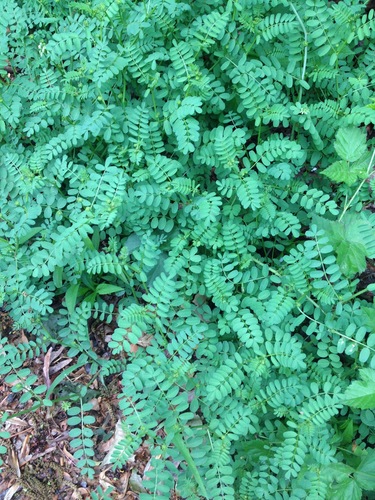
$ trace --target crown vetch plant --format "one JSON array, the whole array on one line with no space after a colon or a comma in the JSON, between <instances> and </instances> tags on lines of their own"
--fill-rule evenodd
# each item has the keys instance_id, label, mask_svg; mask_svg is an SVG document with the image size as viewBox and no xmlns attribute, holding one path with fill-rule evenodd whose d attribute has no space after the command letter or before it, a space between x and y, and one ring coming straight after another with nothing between
<instances>
[{"instance_id":1,"label":"crown vetch plant","mask_svg":"<svg viewBox=\"0 0 375 500\"><path fill-rule=\"evenodd\" d=\"M374 141L365 135L375 122L375 108L372 97L375 74L375 14L358 1L284 0L175 1L89 0L78 2L0 0L0 135L0 248L0 296L16 325L33 334L29 343L12 345L12 336L0 339L0 374L31 411L54 403L58 386L78 367L89 364L91 374L105 383L109 374L122 373L122 392L118 394L121 416L109 461L120 468L145 440L153 456L140 498L169 498L173 488L183 498L360 499L363 491L375 491L374 421L375 309L357 285L369 259L375 259ZM68 413L72 448L83 472L92 477L96 464L92 406L86 386L69 396ZM58 376L50 387L36 385L36 376L25 362L53 345L63 345L78 362ZM114 358L104 360L91 345L88 322L93 317L118 324L108 343ZM5 452L7 433L3 430L0 453Z\"/></svg>"}]
</instances>

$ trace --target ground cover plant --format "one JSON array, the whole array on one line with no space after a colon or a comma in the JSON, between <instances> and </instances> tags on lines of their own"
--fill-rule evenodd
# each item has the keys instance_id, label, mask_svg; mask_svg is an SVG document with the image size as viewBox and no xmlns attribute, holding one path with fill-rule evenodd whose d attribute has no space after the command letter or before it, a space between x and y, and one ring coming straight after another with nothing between
<instances>
[{"instance_id":1,"label":"ground cover plant","mask_svg":"<svg viewBox=\"0 0 375 500\"><path fill-rule=\"evenodd\" d=\"M96 423L93 393L101 395L116 377L121 380L110 449L104 461L120 471L142 445L148 448L151 458L139 498L232 499L358 499L375 489L375 324L373 262L375 258L374 143L375 11L359 1L196 0L191 2L168 0L90 0L78 2L43 0L0 0L0 136L0 303L13 319L15 330L24 330L28 335L16 344L11 331L0 338L0 374L4 384L18 399L18 414L2 408L0 436L4 472L9 467L6 456L13 439L6 424L15 415L62 408L67 412L71 452L83 475L92 480L103 465L96 454L99 441L109 439ZM32 360L50 349L63 347L74 362L40 385ZM98 349L93 324L108 324L105 350ZM90 377L85 383L69 383L70 376L80 369ZM101 486L91 498L112 498Z\"/></svg>"}]
</instances>

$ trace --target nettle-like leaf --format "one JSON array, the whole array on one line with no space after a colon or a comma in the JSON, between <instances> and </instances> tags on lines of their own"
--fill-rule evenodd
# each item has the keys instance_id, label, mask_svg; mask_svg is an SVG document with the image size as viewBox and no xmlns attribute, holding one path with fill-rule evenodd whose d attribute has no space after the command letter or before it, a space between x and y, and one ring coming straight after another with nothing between
<instances>
[{"instance_id":1,"label":"nettle-like leaf","mask_svg":"<svg viewBox=\"0 0 375 500\"><path fill-rule=\"evenodd\" d=\"M366 268L366 257L371 257L373 254L372 246L367 244L368 240L368 234L373 232L373 226L366 219L355 214L346 214L339 222L325 221L319 220L319 224L323 227L337 255L337 261L341 270L345 276L353 276L354 274L363 272Z\"/></svg>"},{"instance_id":2,"label":"nettle-like leaf","mask_svg":"<svg viewBox=\"0 0 375 500\"><path fill-rule=\"evenodd\" d=\"M341 160L334 163L322 171L322 174L327 176L331 180L335 182L343 182L351 187L358 179L365 179L368 174L368 169L371 155L367 150L365 133L353 127L348 128L342 128L338 131L334 145L335 149Z\"/></svg>"},{"instance_id":3,"label":"nettle-like leaf","mask_svg":"<svg viewBox=\"0 0 375 500\"><path fill-rule=\"evenodd\" d=\"M359 371L359 373L361 380L352 382L344 394L343 402L351 407L363 409L371 409L375 408L375 371L369 368L364 368Z\"/></svg>"},{"instance_id":4,"label":"nettle-like leaf","mask_svg":"<svg viewBox=\"0 0 375 500\"><path fill-rule=\"evenodd\" d=\"M351 164L347 161L344 160L336 162L321 172L331 180L338 183L343 181L346 185L351 186L359 179L364 179L367 177L367 173L368 163L370 159L370 155L366 153L363 157Z\"/></svg>"},{"instance_id":5,"label":"nettle-like leaf","mask_svg":"<svg viewBox=\"0 0 375 500\"><path fill-rule=\"evenodd\" d=\"M337 153L341 159L352 163L359 159L363 156L366 151L366 134L356 128L352 127L344 128L338 130L334 144L335 149Z\"/></svg>"},{"instance_id":6,"label":"nettle-like leaf","mask_svg":"<svg viewBox=\"0 0 375 500\"><path fill-rule=\"evenodd\" d=\"M338 161L334 163L329 167L322 171L322 174L326 176L331 180L335 182L343 182L349 186L351 186L357 181L358 177L358 172L351 168L349 163L343 160L342 161Z\"/></svg>"},{"instance_id":7,"label":"nettle-like leaf","mask_svg":"<svg viewBox=\"0 0 375 500\"><path fill-rule=\"evenodd\" d=\"M340 266L342 271L345 275L351 276L357 273L365 270L366 266L366 250L364 246L360 243L344 241L337 247L337 262Z\"/></svg>"},{"instance_id":8,"label":"nettle-like leaf","mask_svg":"<svg viewBox=\"0 0 375 500\"><path fill-rule=\"evenodd\" d=\"M338 500L340 498L354 498L360 500L362 497L362 490L373 491L375 487L375 478L374 469L375 459L374 450L369 450L368 452L363 454L360 462L357 468L342 464L333 464L328 467L325 474L329 479L331 483L328 493L330 497Z\"/></svg>"}]
</instances>

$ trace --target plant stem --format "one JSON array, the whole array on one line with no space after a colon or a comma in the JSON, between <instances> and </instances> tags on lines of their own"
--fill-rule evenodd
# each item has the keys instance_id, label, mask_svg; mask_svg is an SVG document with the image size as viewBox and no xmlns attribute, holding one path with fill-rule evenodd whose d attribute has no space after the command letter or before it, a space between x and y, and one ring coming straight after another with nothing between
<instances>
[{"instance_id":1,"label":"plant stem","mask_svg":"<svg viewBox=\"0 0 375 500\"><path fill-rule=\"evenodd\" d=\"M292 2L290 2L290 6L293 11L295 14L299 23L302 28L304 35L304 58L301 79L303 82L305 79L306 70L307 64L307 57L308 51L307 46L308 48L307 32L306 30L303 22ZM301 102L302 98L303 87L301 86L300 86L298 98L298 102Z\"/></svg>"},{"instance_id":2,"label":"plant stem","mask_svg":"<svg viewBox=\"0 0 375 500\"><path fill-rule=\"evenodd\" d=\"M358 194L361 189L363 185L366 181L370 172L373 162L375 155L375 150L374 150L367 168L367 174L366 178L362 180L362 181L357 188L355 192L348 202L345 206L341 215L338 220L338 222L340 222L347 211Z\"/></svg>"}]
</instances>

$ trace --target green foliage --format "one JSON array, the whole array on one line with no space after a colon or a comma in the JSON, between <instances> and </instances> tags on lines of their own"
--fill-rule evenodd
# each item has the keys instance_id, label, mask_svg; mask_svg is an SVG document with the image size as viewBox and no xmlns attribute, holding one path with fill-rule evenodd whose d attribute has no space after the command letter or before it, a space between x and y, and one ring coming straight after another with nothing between
<instances>
[{"instance_id":1,"label":"green foliage","mask_svg":"<svg viewBox=\"0 0 375 500\"><path fill-rule=\"evenodd\" d=\"M344 399L345 403L352 407L356 408L365 409L375 409L375 371L371 369L367 368L362 368L359 373L362 381L353 381L347 389L344 395Z\"/></svg>"},{"instance_id":2,"label":"green foliage","mask_svg":"<svg viewBox=\"0 0 375 500\"><path fill-rule=\"evenodd\" d=\"M108 487L108 488L104 490L103 490L100 485L96 490L95 492L92 492L91 497L94 500L111 500L111 492L113 492L114 488L112 487Z\"/></svg>"},{"instance_id":3,"label":"green foliage","mask_svg":"<svg viewBox=\"0 0 375 500\"><path fill-rule=\"evenodd\" d=\"M89 478L93 478L94 474L93 466L97 464L92 458L94 455L94 443L92 439L94 432L89 426L95 423L95 417L86 413L88 413L93 406L89 403L83 403L83 401L80 397L79 406L72 406L66 411L69 417L67 421L68 425L73 428L69 431L69 435L72 439L70 445L74 450L75 448L74 456L77 460L77 466L81 469L83 474L86 474ZM80 392L80 396L83 397L87 394L87 388L84 386Z\"/></svg>"},{"instance_id":4,"label":"green foliage","mask_svg":"<svg viewBox=\"0 0 375 500\"><path fill-rule=\"evenodd\" d=\"M26 413L61 402L67 412L72 451L83 474L93 478L98 462L95 452L95 417L89 388L79 387L61 396L60 389L69 375L82 366L105 386L108 376L120 374L122 387L118 395L120 415L105 463L121 468L144 442L152 455L140 499L169 498L173 490L184 499L361 498L362 491L374 491L374 431L375 305L366 301L360 275L375 257L374 141L365 134L375 123L372 93L375 28L374 11L353 0L326 3L322 0L195 2L111 0L74 2L0 0L0 304L14 318L14 328L27 330L30 342L14 344L12 332L0 338L0 374L9 390L18 395ZM39 386L30 361L54 345L62 346L75 361L46 386ZM93 320L116 324L108 339L109 359L96 352L89 327ZM8 433L0 428L0 455L4 455ZM110 492L98 489L92 498L109 498ZM10 415L0 416L3 428Z\"/></svg>"},{"instance_id":5,"label":"green foliage","mask_svg":"<svg viewBox=\"0 0 375 500\"><path fill-rule=\"evenodd\" d=\"M365 133L353 128L343 128L339 129L334 146L337 153L341 160L334 163L323 171L322 173L335 182L343 182L351 187L358 179L366 179L371 169L373 159L367 150L366 143L366 137Z\"/></svg>"},{"instance_id":6,"label":"green foliage","mask_svg":"<svg viewBox=\"0 0 375 500\"><path fill-rule=\"evenodd\" d=\"M375 476L374 472L375 458L374 450L369 450L369 451L360 455L360 461L357 459L356 463L352 465L336 464L330 465L325 472L325 476L329 478L330 486L327 492L327 498L337 499L350 496L350 498L354 498L359 500L364 497L362 495L362 490L369 491L373 491L375 487Z\"/></svg>"}]
</instances>

